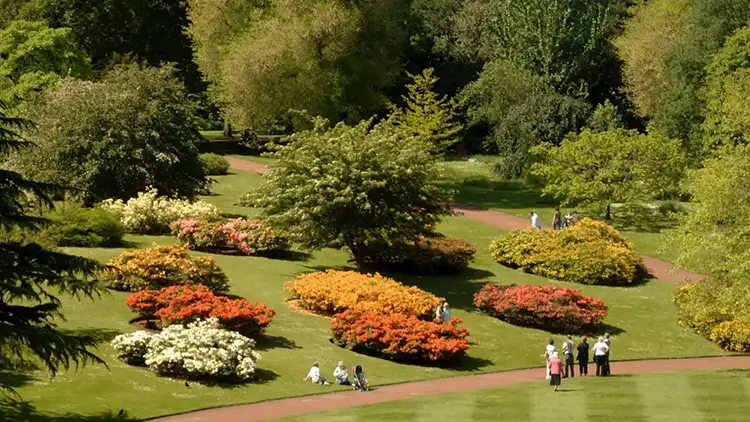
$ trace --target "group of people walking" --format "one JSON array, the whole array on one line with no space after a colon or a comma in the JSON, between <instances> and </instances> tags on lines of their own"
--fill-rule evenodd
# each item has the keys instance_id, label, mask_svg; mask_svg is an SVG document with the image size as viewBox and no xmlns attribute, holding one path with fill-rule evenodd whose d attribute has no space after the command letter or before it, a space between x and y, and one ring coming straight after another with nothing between
<instances>
[{"instance_id":1,"label":"group of people walking","mask_svg":"<svg viewBox=\"0 0 750 422\"><path fill-rule=\"evenodd\" d=\"M365 375L365 373L361 365L355 365L352 369L354 374L353 381L350 381L347 369L343 361L339 361L338 364L333 373L334 379L337 385L352 386L354 390L366 391L369 390L369 384ZM311 380L313 384L328 385L332 385L327 381L326 377L321 375L319 362L314 362L306 377L303 379L304 381Z\"/></svg>"},{"instance_id":2,"label":"group of people walking","mask_svg":"<svg viewBox=\"0 0 750 422\"><path fill-rule=\"evenodd\" d=\"M552 226L554 230L562 230L567 227L569 227L576 223L578 219L577 211L574 211L572 215L569 213L564 216L563 217L559 209L560 208L555 208L553 219ZM532 210L529 215L530 215L532 226L537 229L542 229L542 224L540 219L538 215Z\"/></svg>"},{"instance_id":3,"label":"group of people walking","mask_svg":"<svg viewBox=\"0 0 750 422\"><path fill-rule=\"evenodd\" d=\"M580 342L575 349L577 353L574 359L574 344L571 336L569 334L563 343L562 348L563 359L561 359L557 350L554 340L550 339L545 351L546 365L546 377L554 387L554 391L558 391L558 387L561 383L561 378L574 377L575 360L578 362L580 376L586 376L588 373L588 365L591 352L594 354L594 361L596 365L596 376L607 376L611 375L610 368L610 345L611 343L609 333L604 333L591 349L586 337L582 337Z\"/></svg>"}]
</instances>

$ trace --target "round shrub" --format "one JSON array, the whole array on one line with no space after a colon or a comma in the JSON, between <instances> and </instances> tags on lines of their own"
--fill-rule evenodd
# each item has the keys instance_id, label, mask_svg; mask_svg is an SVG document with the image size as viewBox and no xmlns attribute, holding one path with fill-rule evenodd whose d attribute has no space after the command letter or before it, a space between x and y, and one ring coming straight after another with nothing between
<instances>
[{"instance_id":1,"label":"round shrub","mask_svg":"<svg viewBox=\"0 0 750 422\"><path fill-rule=\"evenodd\" d=\"M212 153L200 154L200 160L205 174L209 176L216 175L225 175L228 173L230 166L228 162L224 157L217 154Z\"/></svg>"},{"instance_id":2,"label":"round shrub","mask_svg":"<svg viewBox=\"0 0 750 422\"><path fill-rule=\"evenodd\" d=\"M561 231L530 229L512 231L507 235L491 243L490 250L494 260L503 265L541 276L575 283L601 285L625 285L643 281L648 275L647 271L640 255L635 252L629 242L605 223L584 219L573 226Z\"/></svg>"},{"instance_id":3,"label":"round shrub","mask_svg":"<svg viewBox=\"0 0 750 422\"><path fill-rule=\"evenodd\" d=\"M218 217L219 211L214 205L201 201L191 201L162 197L158 196L158 192L155 188L144 192L139 192L137 198L132 198L127 201L109 199L102 202L101 207L115 215L122 223L130 233L141 234L164 234L170 232L170 224L181 219L206 219Z\"/></svg>"},{"instance_id":4,"label":"round shrub","mask_svg":"<svg viewBox=\"0 0 750 422\"><path fill-rule=\"evenodd\" d=\"M211 257L192 257L186 247L180 245L162 246L155 245L151 248L127 251L107 263L106 267L99 275L100 280L113 289L123 291L137 291L179 285L204 285L213 292L224 292L228 290L228 280L226 276Z\"/></svg>"},{"instance_id":5,"label":"round shrub","mask_svg":"<svg viewBox=\"0 0 750 422\"><path fill-rule=\"evenodd\" d=\"M457 238L444 236L436 234L432 236L420 236L416 241L404 244L390 246L385 244L375 245L368 245L365 260L368 267L382 269L397 270L409 273L426 274L442 274L459 272L471 263L476 250L470 242Z\"/></svg>"},{"instance_id":6,"label":"round shrub","mask_svg":"<svg viewBox=\"0 0 750 422\"><path fill-rule=\"evenodd\" d=\"M539 328L551 331L573 333L592 328L600 324L608 314L607 306L599 299L582 295L580 291L551 285L518 285L498 286L489 284L484 286L474 297L474 305L492 316L510 323L521 326Z\"/></svg>"},{"instance_id":7,"label":"round shrub","mask_svg":"<svg viewBox=\"0 0 750 422\"><path fill-rule=\"evenodd\" d=\"M159 318L160 324L164 327L174 324L181 324L208 318L216 318L222 327L252 337L262 335L263 331L271 322L276 313L273 309L268 308L265 304L252 303L245 299L232 299L214 294L205 285L195 286L173 286L158 290L146 290L135 293L129 297L126 303L130 310L144 317Z\"/></svg>"},{"instance_id":8,"label":"round shrub","mask_svg":"<svg viewBox=\"0 0 750 422\"><path fill-rule=\"evenodd\" d=\"M255 376L256 361L260 359L260 355L253 350L255 343L252 339L243 336L238 333L215 328L216 320L211 319L192 323L187 325L175 324L156 334L151 334L140 332L117 336L111 343L121 357L128 362L141 362L160 375L201 380L252 380Z\"/></svg>"},{"instance_id":9,"label":"round shrub","mask_svg":"<svg viewBox=\"0 0 750 422\"><path fill-rule=\"evenodd\" d=\"M716 343L726 350L734 352L746 353L750 351L750 321L747 319L733 319L733 320L721 322L712 331L709 337L711 341Z\"/></svg>"},{"instance_id":10,"label":"round shrub","mask_svg":"<svg viewBox=\"0 0 750 422\"><path fill-rule=\"evenodd\" d=\"M350 310L336 315L330 324L334 343L342 347L362 353L375 355L402 362L445 362L460 356L470 347L466 337L470 334L467 330L456 327L463 321L456 318L447 323L439 323L431 321L423 321L412 315L398 314L385 314L375 311Z\"/></svg>"},{"instance_id":11,"label":"round shrub","mask_svg":"<svg viewBox=\"0 0 750 422\"><path fill-rule=\"evenodd\" d=\"M229 252L247 255L255 255L273 253L288 250L290 246L289 239L279 235L272 229L260 221L251 221L241 218L230 220L214 222L204 220L188 219L176 221L171 225L172 233L194 250L217 252Z\"/></svg>"},{"instance_id":12,"label":"round shrub","mask_svg":"<svg viewBox=\"0 0 750 422\"><path fill-rule=\"evenodd\" d=\"M126 232L125 228L118 219L111 214L101 209L88 209L76 204L66 204L65 206L55 211L50 217L52 224L44 230L44 235L51 237L58 246L87 247L116 247L122 245L122 240Z\"/></svg>"},{"instance_id":13,"label":"round shrub","mask_svg":"<svg viewBox=\"0 0 750 422\"><path fill-rule=\"evenodd\" d=\"M407 287L396 281L384 277L379 274L370 275L349 271L328 271L301 275L286 284L285 289L290 295L290 299L298 300L301 307L311 311L328 315L333 315L351 309L356 309L370 311L377 311L387 314L402 314L421 317L429 317L440 302L441 298L415 287Z\"/></svg>"}]
</instances>

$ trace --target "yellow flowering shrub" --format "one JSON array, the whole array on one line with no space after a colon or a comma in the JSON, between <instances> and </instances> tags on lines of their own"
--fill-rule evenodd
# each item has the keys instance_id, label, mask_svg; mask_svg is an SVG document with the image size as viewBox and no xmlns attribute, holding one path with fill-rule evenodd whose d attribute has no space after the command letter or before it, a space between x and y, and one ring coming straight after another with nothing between
<instances>
[{"instance_id":1,"label":"yellow flowering shrub","mask_svg":"<svg viewBox=\"0 0 750 422\"><path fill-rule=\"evenodd\" d=\"M734 352L750 352L750 322L743 319L734 319L730 321L725 321L716 326L712 331L709 337L711 341L716 343L726 350Z\"/></svg>"},{"instance_id":2,"label":"yellow flowering shrub","mask_svg":"<svg viewBox=\"0 0 750 422\"><path fill-rule=\"evenodd\" d=\"M201 284L207 286L212 292L225 292L228 288L228 279L220 268L211 257L191 257L188 247L182 245L160 246L155 245L150 248L127 251L107 263L107 267L100 273L99 278L109 287L116 290L124 291L157 290L165 287L179 285L194 285Z\"/></svg>"},{"instance_id":3,"label":"yellow flowering shrub","mask_svg":"<svg viewBox=\"0 0 750 422\"><path fill-rule=\"evenodd\" d=\"M549 278L584 284L607 285L625 285L641 281L648 275L640 255L633 251L631 244L615 230L606 224L589 219L584 219L575 225L562 231L540 230L532 228L512 231L507 235L491 243L490 251L495 261L510 268L518 268L530 273Z\"/></svg>"},{"instance_id":4,"label":"yellow flowering shrub","mask_svg":"<svg viewBox=\"0 0 750 422\"><path fill-rule=\"evenodd\" d=\"M289 294L291 299L298 300L299 305L303 308L314 312L331 315L351 309L367 311L377 311L388 314L404 314L416 316L430 316L442 299L434 295L415 287L407 287L396 281L377 274L371 275L348 271L339 271L329 270L324 272L319 272L301 275L294 280L287 282L285 289Z\"/></svg>"}]
</instances>

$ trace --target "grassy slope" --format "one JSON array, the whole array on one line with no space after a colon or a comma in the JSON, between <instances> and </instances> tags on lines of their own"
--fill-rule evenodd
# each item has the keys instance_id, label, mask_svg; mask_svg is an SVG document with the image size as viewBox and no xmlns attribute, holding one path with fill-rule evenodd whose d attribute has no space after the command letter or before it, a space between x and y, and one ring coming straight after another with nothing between
<instances>
[{"instance_id":1,"label":"grassy slope","mask_svg":"<svg viewBox=\"0 0 750 422\"><path fill-rule=\"evenodd\" d=\"M232 293L257 301L265 302L278 311L267 337L260 344L263 383L238 387L208 387L195 384L189 389L180 381L157 377L145 370L130 367L116 360L112 348L105 342L115 335L132 331L127 322L132 316L123 304L128 294L114 292L109 296L95 302L64 299L64 310L68 320L60 325L66 329L86 330L100 335L103 341L99 354L110 364L110 370L100 366L89 367L77 373L63 373L51 380L43 373L17 377L18 392L42 413L95 415L110 410L126 409L130 415L142 418L211 407L321 392L320 388L301 381L313 360L319 360L325 374L331 372L337 360L364 364L375 383L381 384L541 365L543 347L550 335L545 332L512 326L478 313L471 306L472 295L485 282L504 283L546 283L546 280L507 269L492 262L487 250L490 241L502 232L465 219L449 218L440 227L441 232L471 240L477 248L477 259L470 269L459 275L442 277L407 277L395 275L402 282L414 284L447 298L454 309L454 315L463 319L471 332L473 345L463 368L451 370L402 365L354 354L329 344L328 319L298 314L285 305L284 282L303 272L347 265L347 255L341 251L327 250L316 252L307 261L283 261L252 257L215 256L217 261L230 277ZM606 321L614 335L613 359L633 359L714 355L723 353L717 346L677 326L675 312L669 300L675 286L656 281L638 287L622 288L580 286L585 293L602 298L610 307L610 314ZM238 196L262 181L259 175L244 172L217 178L216 195L206 199L229 211L256 211L232 206ZM70 252L104 261L122 252L118 249L71 249ZM154 242L171 243L174 237L131 237L127 239L144 247ZM29 416L28 420L46 420Z\"/></svg>"},{"instance_id":2,"label":"grassy slope","mask_svg":"<svg viewBox=\"0 0 750 422\"><path fill-rule=\"evenodd\" d=\"M597 421L625 420L635 422L746 421L750 412L750 371L737 371L672 373L564 380L560 392L554 393L551 387L542 382L448 395L442 395L345 409L280 420L286 422L302 422L313 421L346 422L387 420L392 422L413 421L449 422L470 420L479 421Z\"/></svg>"}]
</instances>

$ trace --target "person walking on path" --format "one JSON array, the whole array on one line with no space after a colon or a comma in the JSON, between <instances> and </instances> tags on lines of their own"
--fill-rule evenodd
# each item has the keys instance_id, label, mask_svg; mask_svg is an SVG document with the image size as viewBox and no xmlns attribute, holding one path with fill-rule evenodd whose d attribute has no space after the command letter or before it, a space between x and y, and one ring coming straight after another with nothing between
<instances>
[{"instance_id":1,"label":"person walking on path","mask_svg":"<svg viewBox=\"0 0 750 422\"><path fill-rule=\"evenodd\" d=\"M563 223L562 216L560 212L559 208L555 208L552 225L554 230L562 230L563 228Z\"/></svg>"},{"instance_id":2,"label":"person walking on path","mask_svg":"<svg viewBox=\"0 0 750 422\"><path fill-rule=\"evenodd\" d=\"M578 354L577 355L577 360L579 364L579 375L583 376L587 375L588 364L589 360L589 345L585 336L581 340L581 342L577 347Z\"/></svg>"},{"instance_id":3,"label":"person walking on path","mask_svg":"<svg viewBox=\"0 0 750 422\"><path fill-rule=\"evenodd\" d=\"M564 360L564 367L563 378L574 377L574 361L573 352L574 344L570 335L569 334L563 344L562 348Z\"/></svg>"},{"instance_id":4,"label":"person walking on path","mask_svg":"<svg viewBox=\"0 0 750 422\"><path fill-rule=\"evenodd\" d=\"M549 362L552 356L552 355L557 353L557 349L554 345L554 340L550 338L548 345L546 346L545 355L544 353L545 358L546 374L546 379L548 380L550 379Z\"/></svg>"},{"instance_id":5,"label":"person walking on path","mask_svg":"<svg viewBox=\"0 0 750 422\"><path fill-rule=\"evenodd\" d=\"M605 356L605 363L604 367L605 375L607 376L611 375L610 366L610 356L611 344L610 337L609 333L605 333L603 342L607 345L607 350Z\"/></svg>"},{"instance_id":6,"label":"person walking on path","mask_svg":"<svg viewBox=\"0 0 750 422\"><path fill-rule=\"evenodd\" d=\"M554 385L554 391L558 391L558 388L561 383L561 377L562 363L558 356L558 352L554 352L551 357L549 361L548 365L550 376L550 385Z\"/></svg>"},{"instance_id":7,"label":"person walking on path","mask_svg":"<svg viewBox=\"0 0 750 422\"><path fill-rule=\"evenodd\" d=\"M606 360L606 355L608 347L604 342L604 338L600 336L597 342L593 348L594 356L594 360L596 364L596 376L606 376L605 366Z\"/></svg>"},{"instance_id":8,"label":"person walking on path","mask_svg":"<svg viewBox=\"0 0 750 422\"><path fill-rule=\"evenodd\" d=\"M534 228L539 229L543 228L540 220L537 214L533 211L532 212L531 210L530 215L532 226Z\"/></svg>"}]
</instances>

